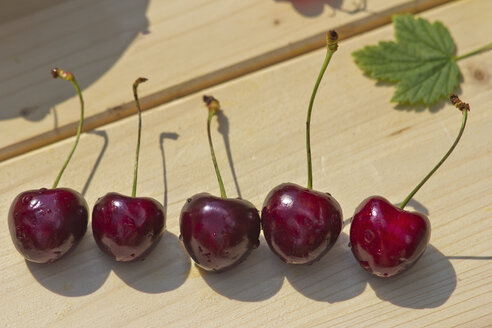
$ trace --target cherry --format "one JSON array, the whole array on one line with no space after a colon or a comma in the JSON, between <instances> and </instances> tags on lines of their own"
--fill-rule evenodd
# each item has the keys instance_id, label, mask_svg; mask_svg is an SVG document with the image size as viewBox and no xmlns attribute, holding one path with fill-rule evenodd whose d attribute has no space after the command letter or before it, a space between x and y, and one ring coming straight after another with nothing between
<instances>
[{"instance_id":1,"label":"cherry","mask_svg":"<svg viewBox=\"0 0 492 328\"><path fill-rule=\"evenodd\" d=\"M462 102L455 94L449 98L455 106L462 111L463 117L461 128L457 137L452 146L440 161L406 198L398 208L381 196L373 196L366 199L356 208L352 221L350 231L350 244L353 255L362 267L369 272L380 277L391 277L408 269L418 260L425 250L430 238L431 228L429 220L424 214L402 210L422 186L444 162L454 149L462 136L466 123L469 105Z\"/></svg>"},{"instance_id":2,"label":"cherry","mask_svg":"<svg viewBox=\"0 0 492 328\"><path fill-rule=\"evenodd\" d=\"M39 263L49 263L57 260L75 247L80 241L86 232L88 221L88 206L82 195L76 191L68 188L57 188L58 183L74 152L78 143L83 123L84 111L84 103L81 91L72 73L56 68L51 71L54 78L60 78L72 83L79 97L81 106L81 115L74 145L59 173L51 189L30 190L20 193L14 200L10 208L8 219L9 230L16 249L23 255L26 260Z\"/></svg>"},{"instance_id":3,"label":"cherry","mask_svg":"<svg viewBox=\"0 0 492 328\"><path fill-rule=\"evenodd\" d=\"M350 231L350 240L352 252L363 268L377 276L388 277L404 271L412 265L423 253L429 241L431 232L429 219L421 213L405 211L392 205L387 199L379 196L374 196L366 199L356 208Z\"/></svg>"},{"instance_id":4,"label":"cherry","mask_svg":"<svg viewBox=\"0 0 492 328\"><path fill-rule=\"evenodd\" d=\"M92 220L93 235L97 244L102 251L117 261L127 262L142 259L154 248L160 239L164 231L165 223L164 208L159 202L152 198L138 197L130 197L115 193L107 193L106 195L98 199L93 209Z\"/></svg>"},{"instance_id":5,"label":"cherry","mask_svg":"<svg viewBox=\"0 0 492 328\"><path fill-rule=\"evenodd\" d=\"M209 112L207 124L207 130L212 159L221 191L221 197L216 197L206 193L199 193L188 199L181 212L180 219L180 240L188 253L198 266L205 270L218 272L226 270L238 264L246 259L253 249L259 247L260 219L258 211L253 204L245 200L227 198L222 180L215 156L210 131L210 124L212 119L220 109L219 101L210 96L204 96L204 101L207 105Z\"/></svg>"},{"instance_id":6,"label":"cherry","mask_svg":"<svg viewBox=\"0 0 492 328\"><path fill-rule=\"evenodd\" d=\"M165 216L163 206L155 199L144 197L136 197L138 163L141 134L141 109L136 88L141 83L148 80L144 78L138 78L133 85L133 91L138 111L138 133L133 186L131 197L111 192L98 199L94 206L92 214L92 227L94 239L101 250L117 261L128 262L144 258L156 245L160 239L165 229Z\"/></svg>"},{"instance_id":7,"label":"cherry","mask_svg":"<svg viewBox=\"0 0 492 328\"><path fill-rule=\"evenodd\" d=\"M245 200L217 197L207 193L199 193L188 199L182 210L180 220L181 239L188 253L199 266L208 271L223 271L245 260L254 248L259 247L260 221L258 211L253 204Z\"/></svg>"},{"instance_id":8,"label":"cherry","mask_svg":"<svg viewBox=\"0 0 492 328\"><path fill-rule=\"evenodd\" d=\"M293 183L284 183L274 188L265 199L261 216L263 231L268 245L277 256L286 263L299 264L310 264L320 259L335 243L343 226L342 211L340 205L330 194L312 190L312 171L310 141L310 122L312 109L316 93L322 78L333 54L337 49L338 34L334 31L330 31L327 36L327 52L326 57L313 90L308 109L306 125L306 141L308 172L308 184L307 189Z\"/></svg>"}]
</instances>

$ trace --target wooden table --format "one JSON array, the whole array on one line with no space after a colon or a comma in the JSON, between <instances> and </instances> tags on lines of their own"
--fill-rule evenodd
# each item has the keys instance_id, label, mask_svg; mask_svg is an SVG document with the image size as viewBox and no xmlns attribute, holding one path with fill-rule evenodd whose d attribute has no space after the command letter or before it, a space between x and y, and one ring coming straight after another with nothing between
<instances>
[{"instance_id":1,"label":"wooden table","mask_svg":"<svg viewBox=\"0 0 492 328\"><path fill-rule=\"evenodd\" d=\"M409 205L428 214L432 223L431 242L423 257L411 270L395 278L383 280L369 276L358 266L348 247L348 224L334 247L320 262L310 266L288 266L277 260L262 237L260 246L242 265L222 274L206 274L194 267L179 243L179 213L187 197L202 191L219 194L206 139L206 111L200 95L213 94L223 105L223 115L213 123L214 143L227 191L231 197L242 196L260 208L268 191L281 182L306 183L304 123L309 96L324 55L323 43L325 30L336 28L343 38L317 95L312 124L314 189L329 191L341 204L346 220L365 197L378 193L396 203L402 200L448 148L458 131L461 114L445 101L431 108L398 106L389 102L394 87L366 78L354 63L350 53L363 46L394 38L390 18L393 13L414 12L433 21L441 20L449 29L461 54L490 42L492 2L487 0L439 1L325 1L249 0L240 2L193 0L188 1L126 0L46 1L46 7L32 6L25 0L2 11L0 30L0 195L1 215L5 222L0 234L0 255L4 264L0 270L0 324L6 327L196 327L319 327L454 326L485 327L492 323L492 201L492 113L492 51L459 61L463 76L459 94L472 106L468 128L456 151ZM86 131L60 185L81 191L90 206L108 191L130 194L137 123L130 85L137 76L147 76L150 81L140 87L144 107L138 195L157 198L167 209L167 231L156 250L142 263L116 264L101 254L89 231L72 255L50 265L29 264L15 251L7 227L7 212L14 197L23 190L50 186L72 145L78 114L78 101L68 83L50 80L49 71L55 65L74 72L81 83L87 105Z\"/></svg>"}]
</instances>

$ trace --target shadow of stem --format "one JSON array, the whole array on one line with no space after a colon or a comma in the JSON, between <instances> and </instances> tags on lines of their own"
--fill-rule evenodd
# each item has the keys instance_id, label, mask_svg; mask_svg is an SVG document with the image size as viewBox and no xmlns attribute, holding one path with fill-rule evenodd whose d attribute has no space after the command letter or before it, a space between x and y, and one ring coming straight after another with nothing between
<instances>
[{"instance_id":1,"label":"shadow of stem","mask_svg":"<svg viewBox=\"0 0 492 328\"><path fill-rule=\"evenodd\" d=\"M236 191L239 198L242 198L240 188L238 183L231 152L229 137L229 121L226 115L220 110L217 115L219 124L218 131L222 135L224 142L228 159L229 164L232 174L235 185Z\"/></svg>"},{"instance_id":2,"label":"shadow of stem","mask_svg":"<svg viewBox=\"0 0 492 328\"><path fill-rule=\"evenodd\" d=\"M166 163L165 159L164 142L165 139L177 140L179 136L177 133L172 133L164 132L160 134L159 139L161 154L163 166L163 175L164 195L163 204L165 212L165 216L167 217L167 211L168 195L167 178Z\"/></svg>"},{"instance_id":3,"label":"shadow of stem","mask_svg":"<svg viewBox=\"0 0 492 328\"><path fill-rule=\"evenodd\" d=\"M97 135L103 138L104 139L104 143L102 148L88 178L82 190L81 194L84 196L86 195L88 188L93 178L98 167L107 148L108 144L108 136L106 132L107 131L90 131L86 133L88 133Z\"/></svg>"},{"instance_id":4,"label":"shadow of stem","mask_svg":"<svg viewBox=\"0 0 492 328\"><path fill-rule=\"evenodd\" d=\"M449 260L492 260L492 256L447 256L445 257Z\"/></svg>"}]
</instances>

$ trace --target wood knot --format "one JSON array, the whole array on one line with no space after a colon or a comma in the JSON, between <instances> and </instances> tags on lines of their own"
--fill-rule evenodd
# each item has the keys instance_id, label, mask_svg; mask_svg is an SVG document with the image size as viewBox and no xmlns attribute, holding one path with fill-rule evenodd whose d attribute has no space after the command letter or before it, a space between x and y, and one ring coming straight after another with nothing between
<instances>
[{"instance_id":1,"label":"wood knot","mask_svg":"<svg viewBox=\"0 0 492 328\"><path fill-rule=\"evenodd\" d=\"M119 114L122 112L123 108L122 104L117 106L108 108L107 111L112 112Z\"/></svg>"},{"instance_id":2,"label":"wood knot","mask_svg":"<svg viewBox=\"0 0 492 328\"><path fill-rule=\"evenodd\" d=\"M27 107L21 108L19 112L22 117L26 117L28 116L39 108L39 106L31 106Z\"/></svg>"},{"instance_id":3,"label":"wood knot","mask_svg":"<svg viewBox=\"0 0 492 328\"><path fill-rule=\"evenodd\" d=\"M481 81L485 79L485 75L484 71L483 71L480 69L475 69L473 73L473 75L476 80Z\"/></svg>"},{"instance_id":4,"label":"wood knot","mask_svg":"<svg viewBox=\"0 0 492 328\"><path fill-rule=\"evenodd\" d=\"M406 127L404 127L389 134L390 138L391 136L395 136L401 134L406 131L410 129L412 127L408 126Z\"/></svg>"}]
</instances>

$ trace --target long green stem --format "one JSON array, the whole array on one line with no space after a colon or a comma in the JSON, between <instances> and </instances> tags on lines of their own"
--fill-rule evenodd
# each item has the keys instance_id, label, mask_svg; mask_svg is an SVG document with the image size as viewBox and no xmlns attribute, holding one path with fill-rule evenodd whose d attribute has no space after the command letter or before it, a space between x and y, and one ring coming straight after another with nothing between
<instances>
[{"instance_id":1,"label":"long green stem","mask_svg":"<svg viewBox=\"0 0 492 328\"><path fill-rule=\"evenodd\" d=\"M482 52L492 49L492 42L488 44L475 50L459 56L452 58L456 61L469 57Z\"/></svg>"},{"instance_id":2,"label":"long green stem","mask_svg":"<svg viewBox=\"0 0 492 328\"><path fill-rule=\"evenodd\" d=\"M69 72L64 71L58 68L54 68L51 72L54 78L60 78L67 81L70 81L74 87L80 100L80 108L81 106L80 118L76 135L76 139L71 151L54 182L52 188L56 188L75 150L79 141L80 136L83 124L84 116L84 102L82 94L79 86L73 74Z\"/></svg>"},{"instance_id":3,"label":"long green stem","mask_svg":"<svg viewBox=\"0 0 492 328\"><path fill-rule=\"evenodd\" d=\"M212 119L220 109L220 105L217 99L211 96L204 96L203 99L207 106L209 110L208 118L207 123L207 130L209 145L211 153L212 159L216 174L222 198L227 198L226 193L217 162L215 154L211 136L211 121Z\"/></svg>"},{"instance_id":4,"label":"long green stem","mask_svg":"<svg viewBox=\"0 0 492 328\"><path fill-rule=\"evenodd\" d=\"M313 90L310 100L307 114L306 125L306 143L307 159L308 177L308 181L307 188L312 189L313 182L312 173L311 144L310 146L310 127L311 115L315 97L319 86L324 74L333 54L337 50L338 46L338 34L333 30L328 32L327 37L327 51L326 56L320 71Z\"/></svg>"},{"instance_id":5,"label":"long green stem","mask_svg":"<svg viewBox=\"0 0 492 328\"><path fill-rule=\"evenodd\" d=\"M137 107L138 111L138 133L135 160L134 172L133 185L131 197L136 197L137 182L138 168L139 154L141 138L141 128L142 124L141 119L141 108L139 100L138 95L137 89L139 84L147 81L149 79L140 77L135 80L135 81L133 85L133 93Z\"/></svg>"},{"instance_id":6,"label":"long green stem","mask_svg":"<svg viewBox=\"0 0 492 328\"><path fill-rule=\"evenodd\" d=\"M426 182L444 162L454 150L462 136L466 125L469 108L468 104L464 103L455 95L451 95L450 100L456 107L462 111L462 123L458 135L455 140L451 147L441 160L438 163L412 191L400 205L399 208L402 209L406 206L408 202L412 199L415 194Z\"/></svg>"}]
</instances>

